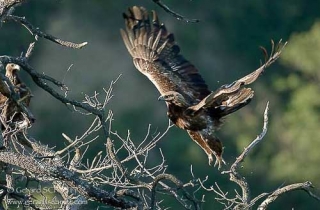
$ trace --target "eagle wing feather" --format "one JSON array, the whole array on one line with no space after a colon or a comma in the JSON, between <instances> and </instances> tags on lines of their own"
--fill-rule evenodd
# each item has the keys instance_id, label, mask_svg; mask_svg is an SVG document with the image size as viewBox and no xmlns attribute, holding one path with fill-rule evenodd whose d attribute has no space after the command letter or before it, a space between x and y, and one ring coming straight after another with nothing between
<instances>
[{"instance_id":1,"label":"eagle wing feather","mask_svg":"<svg viewBox=\"0 0 320 210\"><path fill-rule=\"evenodd\" d=\"M265 63L256 70L249 74L237 80L230 84L221 86L220 88L213 92L208 95L196 105L189 107L188 112L194 114L202 109L209 109L215 116L219 116L223 117L239 109L249 103L254 95L254 91L249 88L243 87L252 83L257 80L259 76L263 73L266 68L276 61L279 57L283 48L285 47L286 43L282 44L281 39L276 46L272 40L272 50L270 56L266 54ZM263 48L262 48L265 53L267 51Z\"/></svg>"},{"instance_id":2,"label":"eagle wing feather","mask_svg":"<svg viewBox=\"0 0 320 210\"><path fill-rule=\"evenodd\" d=\"M133 6L135 7L130 8L128 13L123 15L125 20L126 30L121 30L121 35L128 50L133 59L134 64L139 71L149 78L150 81L154 84L161 94L170 91L175 91L182 94L188 99L197 103L211 93L197 69L180 54L180 48L175 42L173 34L169 33L164 25L159 23L158 15L153 11L153 18L151 22L147 11L142 7Z\"/></svg>"}]
</instances>

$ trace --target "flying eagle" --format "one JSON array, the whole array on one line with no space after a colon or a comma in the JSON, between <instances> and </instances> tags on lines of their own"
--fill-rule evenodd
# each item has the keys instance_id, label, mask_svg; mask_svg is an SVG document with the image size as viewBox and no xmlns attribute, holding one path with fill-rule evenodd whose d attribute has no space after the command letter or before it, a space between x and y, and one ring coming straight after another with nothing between
<instances>
[{"instance_id":1,"label":"flying eagle","mask_svg":"<svg viewBox=\"0 0 320 210\"><path fill-rule=\"evenodd\" d=\"M215 166L221 167L221 163L225 163L222 157L223 150L223 146L221 142L217 137L213 135L215 130L220 127L225 116L234 112L248 104L254 96L254 90L245 86L255 81L267 67L279 57L282 48L280 41L275 50L273 41L272 43L272 51L269 58L265 50L266 61L260 68L238 80L234 81L233 83L224 85L215 91L210 91L204 80L199 73L195 66L185 59L180 53L179 47L176 43L173 34L168 32L164 24L160 24L159 20L156 13L152 10L152 20L149 19L148 11L142 7L132 6L127 13L122 14L125 20L126 31L121 29L121 34L126 47L133 58L133 62L136 68L150 80L156 87L161 95L158 99L165 101L168 109L167 114L171 121L178 127L187 131L191 138L204 150L208 157L210 166L213 163L213 155L216 157Z\"/></svg>"}]
</instances>

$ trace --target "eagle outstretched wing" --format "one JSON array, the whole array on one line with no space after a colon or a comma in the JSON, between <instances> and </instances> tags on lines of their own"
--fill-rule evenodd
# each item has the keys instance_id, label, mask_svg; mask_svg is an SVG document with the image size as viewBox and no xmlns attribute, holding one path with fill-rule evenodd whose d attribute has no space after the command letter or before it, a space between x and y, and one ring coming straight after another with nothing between
<instances>
[{"instance_id":1,"label":"eagle outstretched wing","mask_svg":"<svg viewBox=\"0 0 320 210\"><path fill-rule=\"evenodd\" d=\"M207 96L200 102L196 105L189 107L187 113L194 114L202 109L208 109L217 117L222 117L227 115L239 109L249 103L254 95L254 91L250 88L243 87L254 82L264 71L264 70L278 59L280 55L282 50L286 44L285 42L283 45L281 40L276 44L271 40L272 48L270 55L268 55L266 50L261 47L265 55L265 63L261 67L249 74L237 80L230 84L221 86L221 87Z\"/></svg>"},{"instance_id":2,"label":"eagle outstretched wing","mask_svg":"<svg viewBox=\"0 0 320 210\"><path fill-rule=\"evenodd\" d=\"M121 30L122 37L127 48L133 59L134 64L139 71L149 78L159 91L162 94L169 91L175 91L181 93L187 99L194 104L200 101L211 93L197 69L180 54L180 50L175 41L173 34L169 33L164 25L159 23L159 20L156 13L152 10L153 18L151 22L148 13L145 8L134 6L128 10L127 14L123 14L126 26L126 30Z\"/></svg>"}]
</instances>

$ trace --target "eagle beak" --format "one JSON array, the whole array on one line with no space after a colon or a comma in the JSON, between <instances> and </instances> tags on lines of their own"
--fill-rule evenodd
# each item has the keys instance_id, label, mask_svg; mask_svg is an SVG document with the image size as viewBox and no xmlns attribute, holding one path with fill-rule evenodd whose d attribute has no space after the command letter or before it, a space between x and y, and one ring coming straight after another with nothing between
<instances>
[{"instance_id":1,"label":"eagle beak","mask_svg":"<svg viewBox=\"0 0 320 210\"><path fill-rule=\"evenodd\" d=\"M11 69L13 70L20 71L20 66L16 64L8 64L11 65Z\"/></svg>"},{"instance_id":2,"label":"eagle beak","mask_svg":"<svg viewBox=\"0 0 320 210\"><path fill-rule=\"evenodd\" d=\"M20 66L19 65L15 65L14 68L14 70L20 71Z\"/></svg>"},{"instance_id":3,"label":"eagle beak","mask_svg":"<svg viewBox=\"0 0 320 210\"><path fill-rule=\"evenodd\" d=\"M158 99L158 101L165 101L165 97L161 95Z\"/></svg>"}]
</instances>

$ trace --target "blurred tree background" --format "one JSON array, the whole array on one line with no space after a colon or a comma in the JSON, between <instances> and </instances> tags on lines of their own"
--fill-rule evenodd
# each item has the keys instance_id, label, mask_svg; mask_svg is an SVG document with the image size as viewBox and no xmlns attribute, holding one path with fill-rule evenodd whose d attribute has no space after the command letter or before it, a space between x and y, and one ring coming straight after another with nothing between
<instances>
[{"instance_id":1,"label":"blurred tree background","mask_svg":"<svg viewBox=\"0 0 320 210\"><path fill-rule=\"evenodd\" d=\"M253 190L253 194L272 191L283 183L287 184L309 180L316 186L316 193L320 192L320 117L320 100L319 96L320 82L320 0L298 0L294 2L287 0L280 1L272 0L240 0L165 1L172 9L190 18L200 19L200 23L190 24L179 21L166 13L150 0L87 1L65 0L51 0L43 1L31 0L17 9L15 14L22 14L36 26L49 33L70 41L79 42L88 41L89 45L80 50L69 49L41 39L37 42L31 64L39 71L64 81L70 88L69 97L80 99L86 94L91 94L95 91L100 91L121 74L123 74L115 86L114 97L109 107L115 114L113 129L124 136L130 129L132 138L138 143L143 139L150 123L152 132L164 130L168 123L165 104L156 100L159 94L151 82L136 70L120 36L119 29L125 27L121 14L130 6L139 5L158 12L160 19L175 36L183 55L199 68L209 87L213 90L223 84L231 82L257 68L263 56L258 46L270 47L270 40L288 40L289 44L276 64L272 65L254 85L256 95L251 104L229 117L218 134L225 146L224 158L230 164L245 146L251 142L261 130L263 114L266 102L270 100L270 114L269 131L262 143L256 147L243 164L242 172L246 175ZM63 147L62 132L72 137L80 135L92 119L73 112L45 92L33 86L32 90L35 95L31 107L37 119L32 129L32 135L51 146ZM223 190L233 192L234 185L215 168L208 166L206 154L187 136L186 132L173 127L157 146L161 147L167 162L169 172L186 181L190 179L190 165L192 165L194 174L202 178L209 176L208 185L217 182ZM0 54L16 56L26 50L33 37L17 24L11 23L2 25L0 36ZM303 192L292 192L278 199L270 208L274 209L315 209L320 205ZM206 193L204 209L223 209L214 199L214 193ZM102 139L95 142L97 148L106 141ZM156 163L160 157L156 153L153 158ZM71 71L66 72L72 63ZM175 210L174 204L168 204ZM26 76L25 80L31 79Z\"/></svg>"}]
</instances>

